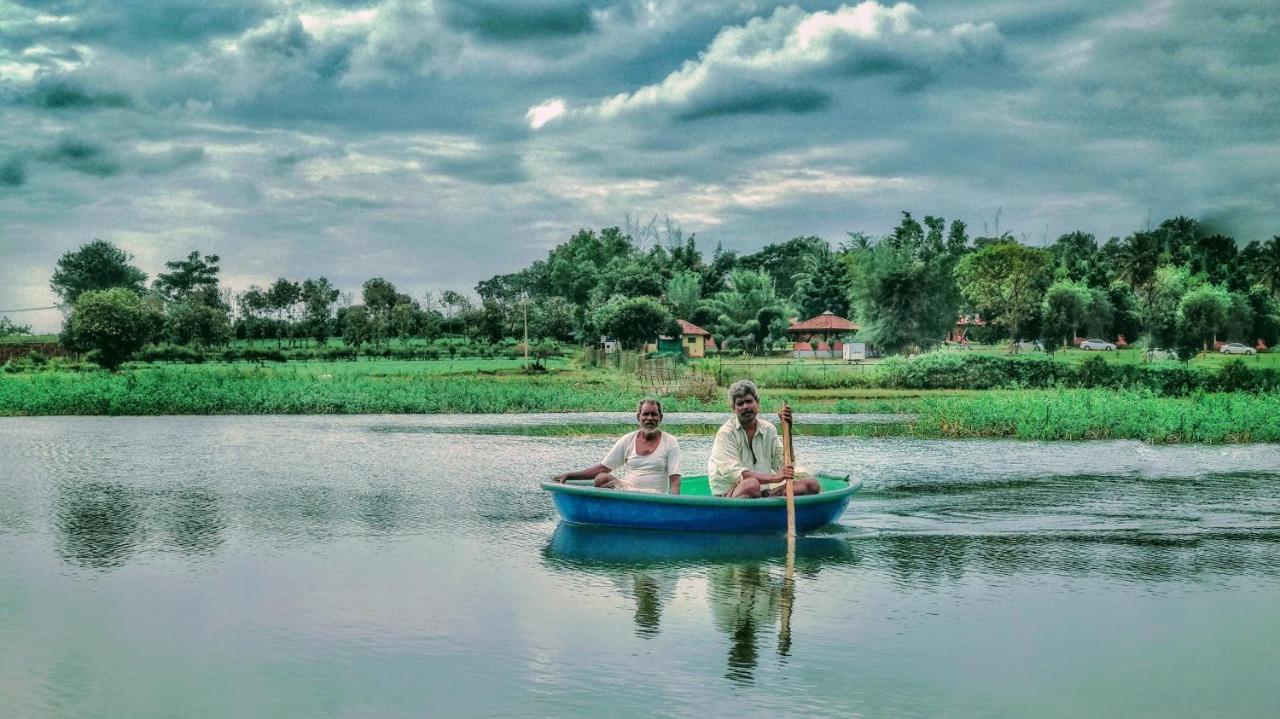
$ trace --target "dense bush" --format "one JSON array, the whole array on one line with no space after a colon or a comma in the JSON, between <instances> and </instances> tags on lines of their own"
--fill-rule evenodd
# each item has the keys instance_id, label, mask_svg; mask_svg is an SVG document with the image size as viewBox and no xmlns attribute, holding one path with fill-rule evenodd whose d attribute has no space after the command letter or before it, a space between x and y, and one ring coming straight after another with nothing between
<instances>
[{"instance_id":1,"label":"dense bush","mask_svg":"<svg viewBox=\"0 0 1280 719\"><path fill-rule=\"evenodd\" d=\"M875 380L882 387L915 389L970 389L1019 388L1032 389L1056 387L1146 390L1164 396L1183 396L1196 392L1268 392L1280 389L1280 371L1272 368L1251 369L1239 360L1229 362L1218 371L1180 366L1142 365L1125 365L1108 362L1101 356L1091 356L1077 365L1055 362L1048 358L949 353L934 353L913 359L889 358L881 364Z\"/></svg>"}]
</instances>

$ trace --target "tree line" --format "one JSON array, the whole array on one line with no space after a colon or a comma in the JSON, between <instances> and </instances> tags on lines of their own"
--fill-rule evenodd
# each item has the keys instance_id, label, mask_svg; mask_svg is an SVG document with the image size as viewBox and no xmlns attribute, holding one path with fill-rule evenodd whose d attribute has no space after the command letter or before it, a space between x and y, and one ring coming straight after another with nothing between
<instances>
[{"instance_id":1,"label":"tree line","mask_svg":"<svg viewBox=\"0 0 1280 719\"><path fill-rule=\"evenodd\" d=\"M1100 242L1081 230L1062 235L1047 247L1031 247L1009 235L970 237L965 223L927 215L920 221L905 211L898 225L882 238L854 232L836 246L816 236L800 236L745 255L717 246L708 257L672 223L580 230L522 271L491 276L475 285L478 302L450 289L413 298L379 276L363 282L358 298L333 286L326 277L276 281L235 294L219 285L220 257L196 252L168 263L150 284L125 251L97 239L59 258L50 285L69 309L61 340L72 349L97 351L98 362L113 368L147 342L214 347L238 338L324 344L334 336L353 346L454 335L489 344L528 333L532 339L589 342L603 334L635 347L661 334L678 335L677 317L710 330L723 349L759 352L784 339L788 321L830 311L860 323L859 336L889 353L924 350L946 339L962 315L982 319L976 330L984 341L1041 337L1050 351L1081 335L1140 338L1150 346L1202 349L1215 340L1274 343L1280 336L1280 237L1243 246L1187 217L1173 217L1156 227Z\"/></svg>"}]
</instances>

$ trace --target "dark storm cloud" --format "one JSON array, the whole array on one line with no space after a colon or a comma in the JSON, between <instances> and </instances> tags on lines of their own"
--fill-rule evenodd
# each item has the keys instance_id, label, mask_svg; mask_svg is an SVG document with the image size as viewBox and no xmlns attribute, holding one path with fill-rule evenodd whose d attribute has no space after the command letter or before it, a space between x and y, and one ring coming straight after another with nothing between
<instances>
[{"instance_id":1,"label":"dark storm cloud","mask_svg":"<svg viewBox=\"0 0 1280 719\"><path fill-rule=\"evenodd\" d=\"M106 148L98 144L74 138L64 138L55 145L36 154L36 158L46 163L68 170L97 177L110 177L120 173L121 167L118 161L113 158Z\"/></svg>"},{"instance_id":2,"label":"dark storm cloud","mask_svg":"<svg viewBox=\"0 0 1280 719\"><path fill-rule=\"evenodd\" d=\"M482 38L495 41L518 41L536 39L571 37L592 32L595 28L591 7L585 2L514 2L509 0L449 0L445 5L445 16L449 25L457 29L473 33Z\"/></svg>"},{"instance_id":3,"label":"dark storm cloud","mask_svg":"<svg viewBox=\"0 0 1280 719\"><path fill-rule=\"evenodd\" d=\"M25 164L20 160L16 158L12 158L0 164L0 186L9 187L17 187L23 185L26 181L26 173Z\"/></svg>"},{"instance_id":4,"label":"dark storm cloud","mask_svg":"<svg viewBox=\"0 0 1280 719\"><path fill-rule=\"evenodd\" d=\"M120 93L90 91L66 82L60 81L38 88L31 96L32 103L37 107L54 110L72 110L105 108L112 109L128 108L134 106L129 97Z\"/></svg>"},{"instance_id":5,"label":"dark storm cloud","mask_svg":"<svg viewBox=\"0 0 1280 719\"><path fill-rule=\"evenodd\" d=\"M459 158L446 158L436 161L435 165L443 174L467 181L488 185L506 185L520 183L530 178L521 165L519 156L507 153L494 153L489 155L471 156Z\"/></svg>"},{"instance_id":6,"label":"dark storm cloud","mask_svg":"<svg viewBox=\"0 0 1280 719\"><path fill-rule=\"evenodd\" d=\"M19 4L39 12L73 19L69 25L57 24L47 28L48 35L60 35L79 42L124 42L137 46L200 41L208 38L238 34L258 24L275 10L275 5L267 0L162 0L113 0L107 3L96 0L15 0Z\"/></svg>"},{"instance_id":7,"label":"dark storm cloud","mask_svg":"<svg viewBox=\"0 0 1280 719\"><path fill-rule=\"evenodd\" d=\"M797 88L793 89L779 88L738 88L736 93L726 97L705 99L677 114L676 119L683 121L700 120L724 115L782 113L800 114L821 111L830 105L831 97L828 93L812 88Z\"/></svg>"}]
</instances>

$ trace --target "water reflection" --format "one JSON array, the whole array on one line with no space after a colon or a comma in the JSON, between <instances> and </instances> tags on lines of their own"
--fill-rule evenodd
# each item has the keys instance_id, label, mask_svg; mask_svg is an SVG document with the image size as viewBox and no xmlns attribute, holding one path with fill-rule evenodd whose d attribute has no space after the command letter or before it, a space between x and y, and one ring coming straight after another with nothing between
<instances>
[{"instance_id":1,"label":"water reflection","mask_svg":"<svg viewBox=\"0 0 1280 719\"><path fill-rule=\"evenodd\" d=\"M701 587L709 605L711 624L728 638L726 678L739 683L753 683L763 646L776 637L776 653L783 658L792 652L791 615L797 596L797 579L814 580L824 565L855 565L859 560L847 538L839 536L810 536L798 538L792 560L788 564L786 538L778 535L677 532L673 533L578 525L561 522L542 551L547 566L576 575L587 573L606 576L635 602L635 634L644 639L658 635L663 603L672 598L677 581Z\"/></svg>"},{"instance_id":2,"label":"water reflection","mask_svg":"<svg viewBox=\"0 0 1280 719\"><path fill-rule=\"evenodd\" d=\"M58 550L61 557L70 563L91 568L104 569L117 567L124 563L144 537L142 511L135 492L118 483L98 482L65 482L59 488L56 500L56 526L60 540Z\"/></svg>"}]
</instances>

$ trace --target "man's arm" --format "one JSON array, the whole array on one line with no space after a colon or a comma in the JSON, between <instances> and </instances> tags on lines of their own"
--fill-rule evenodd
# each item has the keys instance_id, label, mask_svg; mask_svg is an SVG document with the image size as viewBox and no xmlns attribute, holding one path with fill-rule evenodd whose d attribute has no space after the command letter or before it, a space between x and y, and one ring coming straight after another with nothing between
<instances>
[{"instance_id":1,"label":"man's arm","mask_svg":"<svg viewBox=\"0 0 1280 719\"><path fill-rule=\"evenodd\" d=\"M742 478L747 468L739 458L737 432L721 428L716 435L708 462L708 474L713 493L724 494L733 488Z\"/></svg>"},{"instance_id":2,"label":"man's arm","mask_svg":"<svg viewBox=\"0 0 1280 719\"><path fill-rule=\"evenodd\" d=\"M682 477L678 474L673 474L669 476L669 485L668 490L670 494L676 495L680 494L681 482Z\"/></svg>"},{"instance_id":3,"label":"man's arm","mask_svg":"<svg viewBox=\"0 0 1280 719\"><path fill-rule=\"evenodd\" d=\"M586 469L562 474L553 478L553 481L562 483L569 479L593 479L601 473L611 472L610 468L603 464L598 464Z\"/></svg>"}]
</instances>

